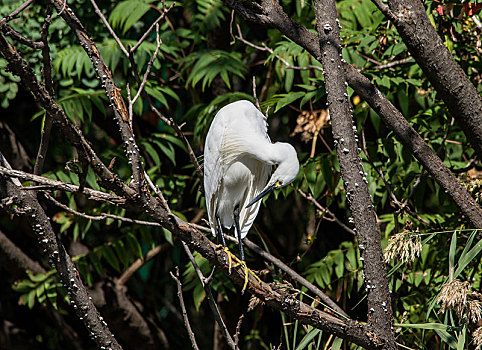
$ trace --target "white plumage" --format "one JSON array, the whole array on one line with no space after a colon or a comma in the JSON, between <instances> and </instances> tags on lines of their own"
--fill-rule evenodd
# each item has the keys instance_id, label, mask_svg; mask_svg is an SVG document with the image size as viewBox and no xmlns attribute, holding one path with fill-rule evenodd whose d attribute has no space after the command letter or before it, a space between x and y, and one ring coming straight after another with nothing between
<instances>
[{"instance_id":1,"label":"white plumage","mask_svg":"<svg viewBox=\"0 0 482 350\"><path fill-rule=\"evenodd\" d=\"M218 226L218 222L223 226L229 229L236 224L235 220L239 214L239 232L237 232L242 256L243 254L241 240L246 236L258 212L262 197L273 190L280 187L285 186L294 180L298 173L299 165L295 149L288 143L272 143L267 133L267 122L262 113L249 101L242 100L226 105L217 113L211 125L206 138L204 153L204 186L206 198L206 203L211 229L214 236L223 229ZM279 165L268 183L268 178L273 164Z\"/></svg>"}]
</instances>

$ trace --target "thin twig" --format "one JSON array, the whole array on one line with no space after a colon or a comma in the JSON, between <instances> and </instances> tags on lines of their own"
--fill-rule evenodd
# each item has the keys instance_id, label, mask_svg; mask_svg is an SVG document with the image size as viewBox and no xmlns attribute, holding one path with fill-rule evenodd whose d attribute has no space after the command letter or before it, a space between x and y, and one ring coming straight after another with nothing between
<instances>
[{"instance_id":1,"label":"thin twig","mask_svg":"<svg viewBox=\"0 0 482 350\"><path fill-rule=\"evenodd\" d=\"M239 341L239 337L241 329L241 326L244 319L245 314L242 314L239 319L237 324L236 331L234 337L234 342L236 347L238 347Z\"/></svg>"},{"instance_id":2,"label":"thin twig","mask_svg":"<svg viewBox=\"0 0 482 350\"><path fill-rule=\"evenodd\" d=\"M120 39L116 34L99 8L95 1L96 0L91 0L91 2L97 15L99 16L104 24L119 46L121 50L127 57L129 56L128 52L125 47L122 43Z\"/></svg>"},{"instance_id":3,"label":"thin twig","mask_svg":"<svg viewBox=\"0 0 482 350\"><path fill-rule=\"evenodd\" d=\"M381 64L371 67L365 67L361 69L362 71L369 70L379 70L393 67L399 65L404 64L409 62L414 59L411 57L406 57L406 58L390 62L385 64Z\"/></svg>"},{"instance_id":4,"label":"thin twig","mask_svg":"<svg viewBox=\"0 0 482 350\"><path fill-rule=\"evenodd\" d=\"M62 203L58 201L49 194L44 192L45 197L59 207L70 213L83 218L95 221L102 221L108 219L112 219L124 222L141 225L150 226L163 227L159 223L122 217L122 216L115 215L106 213L102 213L94 216L79 212Z\"/></svg>"},{"instance_id":5,"label":"thin twig","mask_svg":"<svg viewBox=\"0 0 482 350\"><path fill-rule=\"evenodd\" d=\"M322 213L324 219L335 222L341 227L348 232L353 235L356 235L355 231L350 228L347 226L340 220L336 217L336 215L327 208L323 207L311 194L307 194L302 191L302 190L298 188L297 190L300 195L304 198L313 203L318 210ZM325 214L329 214L330 218L325 217Z\"/></svg>"},{"instance_id":6,"label":"thin twig","mask_svg":"<svg viewBox=\"0 0 482 350\"><path fill-rule=\"evenodd\" d=\"M179 299L185 326L187 330L193 349L198 350L200 349L197 345L194 333L193 332L190 325L186 309L182 294L182 286L181 282L179 278L179 269L176 265L176 275L173 274L171 270L170 274L171 276L176 282L177 286L177 295Z\"/></svg>"},{"instance_id":7,"label":"thin twig","mask_svg":"<svg viewBox=\"0 0 482 350\"><path fill-rule=\"evenodd\" d=\"M192 163L194 164L196 172L198 176L202 181L203 177L203 173L202 168L198 161L196 156L189 142L179 126L173 119L174 118L164 116L155 106L150 96L143 89L142 96L147 103L148 103L151 110L157 117L169 126L171 126L177 134L177 135L181 140L186 148ZM137 65L132 54L129 57L136 82L140 85L141 84L141 80L138 72Z\"/></svg>"},{"instance_id":8,"label":"thin twig","mask_svg":"<svg viewBox=\"0 0 482 350\"><path fill-rule=\"evenodd\" d=\"M237 348L227 329L227 328L221 316L217 305L212 294L211 288L209 284L210 283L206 283L206 279L203 275L196 262L195 259L186 243L182 241L183 246L190 260L194 267L200 281L206 293L206 296L214 316L220 328L222 333L231 349L236 350Z\"/></svg>"},{"instance_id":9,"label":"thin twig","mask_svg":"<svg viewBox=\"0 0 482 350\"><path fill-rule=\"evenodd\" d=\"M143 35L135 45L130 49L130 53L134 53L151 32L166 15L175 6L176 2L173 2L170 7L166 9L164 8L163 12L158 18L149 28Z\"/></svg>"},{"instance_id":10,"label":"thin twig","mask_svg":"<svg viewBox=\"0 0 482 350\"><path fill-rule=\"evenodd\" d=\"M4 167L0 167L0 174L9 176L13 178L21 179L24 181L31 181L45 185L46 185L51 189L56 189L74 193L78 193L79 189L79 186L51 179L17 170L8 169ZM125 198L116 195L103 192L84 187L81 193L88 195L90 199L109 202L110 203L119 204L123 204L126 202ZM32 190L45 189L44 185L42 189L37 186L32 186L30 187L22 187L22 190Z\"/></svg>"},{"instance_id":11,"label":"thin twig","mask_svg":"<svg viewBox=\"0 0 482 350\"><path fill-rule=\"evenodd\" d=\"M296 66L295 66L291 64L286 60L277 54L274 53L274 51L263 43L263 46L256 45L243 38L239 25L237 23L238 35L236 38L237 39L249 46L254 48L260 51L266 51L273 55L286 66L287 69L300 70L302 71L307 70L316 70L323 71L323 68L318 66L312 65L308 65L304 67Z\"/></svg>"},{"instance_id":12,"label":"thin twig","mask_svg":"<svg viewBox=\"0 0 482 350\"><path fill-rule=\"evenodd\" d=\"M252 78L253 92L253 96L255 100L255 104L257 108L260 112L262 112L257 95L256 90L256 80L254 74Z\"/></svg>"},{"instance_id":13,"label":"thin twig","mask_svg":"<svg viewBox=\"0 0 482 350\"><path fill-rule=\"evenodd\" d=\"M164 197L162 193L156 185L154 185L154 184L147 173L148 172L144 172L144 176L147 182L150 187L160 199L165 209L170 213L171 213L168 203Z\"/></svg>"},{"instance_id":14,"label":"thin twig","mask_svg":"<svg viewBox=\"0 0 482 350\"><path fill-rule=\"evenodd\" d=\"M40 41L34 41L27 38L22 35L17 31L12 28L4 21L0 20L0 28L4 33L5 35L9 36L15 40L33 49L41 49L44 47L44 43Z\"/></svg>"},{"instance_id":15,"label":"thin twig","mask_svg":"<svg viewBox=\"0 0 482 350\"><path fill-rule=\"evenodd\" d=\"M135 104L135 103L140 96L141 93L147 81L147 78L151 70L153 62L154 62L157 57L162 41L159 36L159 26L160 25L156 24L156 42L157 44L156 49L154 54L151 58L149 62L145 73L143 77L142 83L141 83L137 93L133 99L132 100L132 105Z\"/></svg>"},{"instance_id":16,"label":"thin twig","mask_svg":"<svg viewBox=\"0 0 482 350\"><path fill-rule=\"evenodd\" d=\"M48 30L51 23L52 6L49 2L47 9L45 18L41 33L41 39L43 44L42 53L42 59L43 63L42 74L45 86L49 95L53 97L54 95L54 91L52 81L50 54L50 49L48 43ZM39 176L42 172L46 154L48 149L51 130L53 122L52 117L49 113L45 113L44 123L41 134L41 138L33 173Z\"/></svg>"},{"instance_id":17,"label":"thin twig","mask_svg":"<svg viewBox=\"0 0 482 350\"><path fill-rule=\"evenodd\" d=\"M28 7L33 1L34 0L28 0L20 6L15 10L8 15L4 17L4 18L0 20L0 24L2 22L8 22L15 18L18 14Z\"/></svg>"}]
</instances>

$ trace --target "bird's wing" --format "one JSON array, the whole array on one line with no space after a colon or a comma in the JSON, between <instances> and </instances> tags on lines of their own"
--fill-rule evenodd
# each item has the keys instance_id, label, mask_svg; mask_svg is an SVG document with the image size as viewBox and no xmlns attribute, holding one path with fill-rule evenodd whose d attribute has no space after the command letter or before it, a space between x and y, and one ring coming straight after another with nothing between
<instances>
[{"instance_id":1,"label":"bird's wing","mask_svg":"<svg viewBox=\"0 0 482 350\"><path fill-rule=\"evenodd\" d=\"M213 235L216 236L216 223L215 212L217 205L218 196L216 194L220 187L222 180L222 176L225 162L222 161L223 156L221 151L225 133L225 123L223 119L215 117L212 123L206 138L204 153L204 186L207 210L209 221Z\"/></svg>"},{"instance_id":2,"label":"bird's wing","mask_svg":"<svg viewBox=\"0 0 482 350\"><path fill-rule=\"evenodd\" d=\"M251 177L248 184L248 189L241 205L240 216L240 224L241 236L242 240L246 236L252 225L258 213L262 200L257 202L248 208L246 208L247 204L261 192L265 187L271 172L271 166L253 159L253 161L259 163L257 166L253 167L256 171Z\"/></svg>"}]
</instances>

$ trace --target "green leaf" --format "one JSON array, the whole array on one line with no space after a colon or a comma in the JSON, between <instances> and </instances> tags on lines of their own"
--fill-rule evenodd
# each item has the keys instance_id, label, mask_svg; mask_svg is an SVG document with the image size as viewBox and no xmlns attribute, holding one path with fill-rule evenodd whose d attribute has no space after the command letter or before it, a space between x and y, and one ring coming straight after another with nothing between
<instances>
[{"instance_id":1,"label":"green leaf","mask_svg":"<svg viewBox=\"0 0 482 350\"><path fill-rule=\"evenodd\" d=\"M103 276L104 272L102 265L99 258L100 254L102 254L101 252L101 248L99 247L95 248L94 248L93 252L91 252L88 256L90 261L94 267L99 276Z\"/></svg>"},{"instance_id":2,"label":"green leaf","mask_svg":"<svg viewBox=\"0 0 482 350\"><path fill-rule=\"evenodd\" d=\"M454 270L455 264L456 245L457 241L457 231L454 231L452 236L451 243L449 251L449 269L451 275L453 270Z\"/></svg>"},{"instance_id":3,"label":"green leaf","mask_svg":"<svg viewBox=\"0 0 482 350\"><path fill-rule=\"evenodd\" d=\"M117 255L125 268L126 267L129 265L129 259L128 254L123 242L119 240L116 241L112 243L112 247L114 248Z\"/></svg>"},{"instance_id":4,"label":"green leaf","mask_svg":"<svg viewBox=\"0 0 482 350\"><path fill-rule=\"evenodd\" d=\"M466 325L464 325L461 333L459 333L457 346L457 350L463 350L465 349L465 345L466 341L465 342L466 336Z\"/></svg>"},{"instance_id":5,"label":"green leaf","mask_svg":"<svg viewBox=\"0 0 482 350\"><path fill-rule=\"evenodd\" d=\"M321 332L323 332L319 329L313 328L304 336L296 348L296 350L300 350L305 349L308 344Z\"/></svg>"},{"instance_id":6,"label":"green leaf","mask_svg":"<svg viewBox=\"0 0 482 350\"><path fill-rule=\"evenodd\" d=\"M114 28L118 28L122 29L124 34L128 30L144 16L151 7L146 1L134 0L127 0L119 2L115 8L111 12L108 21Z\"/></svg>"},{"instance_id":7,"label":"green leaf","mask_svg":"<svg viewBox=\"0 0 482 350\"><path fill-rule=\"evenodd\" d=\"M102 252L103 256L109 264L110 265L118 272L120 272L120 269L119 262L112 248L111 247L106 245L106 246L103 247Z\"/></svg>"},{"instance_id":8,"label":"green leaf","mask_svg":"<svg viewBox=\"0 0 482 350\"><path fill-rule=\"evenodd\" d=\"M152 159L155 165L159 167L161 166L161 161L156 151L153 147L149 142L145 142L141 141L140 144L142 146Z\"/></svg>"},{"instance_id":9,"label":"green leaf","mask_svg":"<svg viewBox=\"0 0 482 350\"><path fill-rule=\"evenodd\" d=\"M479 241L472 249L466 253L464 249L464 254L462 254L458 262L458 266L453 275L453 278L457 278L457 277L470 262L472 262L482 249L482 241Z\"/></svg>"},{"instance_id":10,"label":"green leaf","mask_svg":"<svg viewBox=\"0 0 482 350\"><path fill-rule=\"evenodd\" d=\"M335 264L335 273L338 279L343 277L344 269L344 255L342 251L340 250L339 250L335 252L334 260Z\"/></svg>"},{"instance_id":11,"label":"green leaf","mask_svg":"<svg viewBox=\"0 0 482 350\"><path fill-rule=\"evenodd\" d=\"M129 249L133 254L135 256L138 258L142 259L143 257L142 249L136 237L132 233L128 233L126 236L126 242Z\"/></svg>"},{"instance_id":12,"label":"green leaf","mask_svg":"<svg viewBox=\"0 0 482 350\"><path fill-rule=\"evenodd\" d=\"M276 107L274 112L276 113L277 111L286 106L305 95L305 92L298 91L300 92L292 92L285 94L275 95L275 97L281 97L277 102Z\"/></svg>"},{"instance_id":13,"label":"green leaf","mask_svg":"<svg viewBox=\"0 0 482 350\"><path fill-rule=\"evenodd\" d=\"M343 342L343 339L341 338L336 337L334 341L333 342L331 349L332 350L338 350L340 349Z\"/></svg>"}]
</instances>

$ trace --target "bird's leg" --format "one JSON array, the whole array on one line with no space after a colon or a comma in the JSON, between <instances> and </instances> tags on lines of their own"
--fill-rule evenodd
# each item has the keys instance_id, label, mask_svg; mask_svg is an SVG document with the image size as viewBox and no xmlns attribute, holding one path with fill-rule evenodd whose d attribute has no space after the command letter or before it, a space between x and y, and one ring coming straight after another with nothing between
<instances>
[{"instance_id":1,"label":"bird's leg","mask_svg":"<svg viewBox=\"0 0 482 350\"><path fill-rule=\"evenodd\" d=\"M248 268L245 261L243 244L242 243L241 232L239 222L239 205L236 205L233 212L234 216L235 230L237 231L237 235L239 244L240 252L240 264L241 264L244 271L245 277L245 281L242 289L241 294L243 294L247 286L248 280L248 275L249 271L260 283L261 281L257 275L249 269Z\"/></svg>"},{"instance_id":2,"label":"bird's leg","mask_svg":"<svg viewBox=\"0 0 482 350\"><path fill-rule=\"evenodd\" d=\"M228 249L226 245L224 234L223 232L221 223L218 215L216 215L216 219L217 227L216 229L217 233L217 242L219 247L220 245L220 241L221 239L223 249L226 253L228 257L229 274L231 274L232 262L231 252Z\"/></svg>"},{"instance_id":3,"label":"bird's leg","mask_svg":"<svg viewBox=\"0 0 482 350\"><path fill-rule=\"evenodd\" d=\"M241 262L245 262L243 245L242 241L240 228L239 221L239 205L236 205L233 212L234 216L235 228L237 232L238 241L239 245Z\"/></svg>"},{"instance_id":4,"label":"bird's leg","mask_svg":"<svg viewBox=\"0 0 482 350\"><path fill-rule=\"evenodd\" d=\"M220 238L223 247L226 247L226 244L224 235L219 217L220 216L216 215L217 231L218 232L217 243L220 244Z\"/></svg>"}]
</instances>

